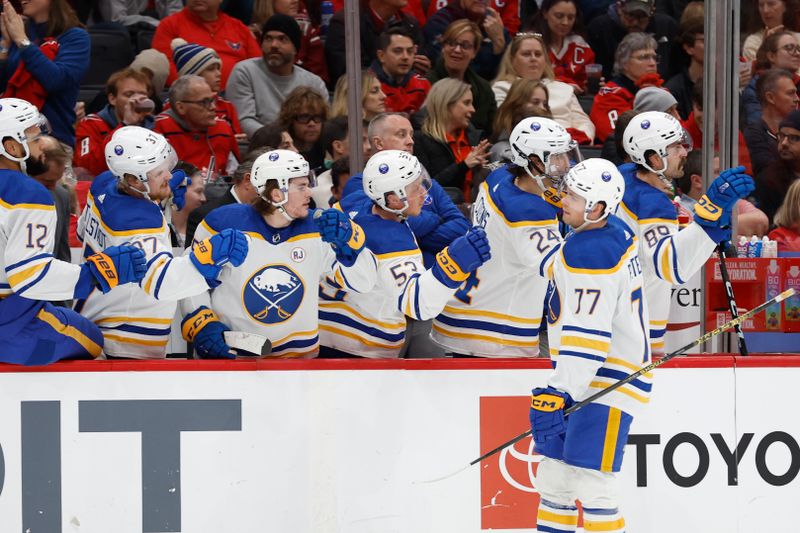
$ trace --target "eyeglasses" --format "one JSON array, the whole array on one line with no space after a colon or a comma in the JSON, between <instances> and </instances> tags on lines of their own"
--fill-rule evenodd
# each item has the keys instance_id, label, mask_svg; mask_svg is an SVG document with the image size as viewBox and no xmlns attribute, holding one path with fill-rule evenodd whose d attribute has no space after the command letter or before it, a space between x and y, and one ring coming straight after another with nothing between
<instances>
[{"instance_id":1,"label":"eyeglasses","mask_svg":"<svg viewBox=\"0 0 800 533\"><path fill-rule=\"evenodd\" d=\"M791 134L787 134L780 131L777 135L777 139L780 144L784 140L786 140L792 144L800 142L800 135Z\"/></svg>"},{"instance_id":2,"label":"eyeglasses","mask_svg":"<svg viewBox=\"0 0 800 533\"><path fill-rule=\"evenodd\" d=\"M791 54L800 54L800 45L796 44L787 44L780 47L778 48L784 50Z\"/></svg>"},{"instance_id":3,"label":"eyeglasses","mask_svg":"<svg viewBox=\"0 0 800 533\"><path fill-rule=\"evenodd\" d=\"M653 61L657 63L660 61L660 55L658 54L639 54L641 55L632 56L634 60L645 62L649 61Z\"/></svg>"},{"instance_id":4,"label":"eyeglasses","mask_svg":"<svg viewBox=\"0 0 800 533\"><path fill-rule=\"evenodd\" d=\"M474 43L467 41L448 41L443 44L448 47L454 49L460 47L464 51L471 51L475 48Z\"/></svg>"},{"instance_id":5,"label":"eyeglasses","mask_svg":"<svg viewBox=\"0 0 800 533\"><path fill-rule=\"evenodd\" d=\"M319 114L299 114L294 117L294 120L302 124L307 124L311 122L319 123L323 123L323 116Z\"/></svg>"},{"instance_id":6,"label":"eyeglasses","mask_svg":"<svg viewBox=\"0 0 800 533\"><path fill-rule=\"evenodd\" d=\"M206 98L199 100L180 100L180 102L192 104L199 105L207 109L211 109L215 108L216 104L216 98Z\"/></svg>"}]
</instances>

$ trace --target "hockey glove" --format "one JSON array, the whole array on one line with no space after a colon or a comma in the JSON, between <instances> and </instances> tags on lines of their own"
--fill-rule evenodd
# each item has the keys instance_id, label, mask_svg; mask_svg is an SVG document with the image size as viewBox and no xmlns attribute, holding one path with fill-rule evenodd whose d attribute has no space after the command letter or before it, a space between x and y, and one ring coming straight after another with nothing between
<instances>
[{"instance_id":1,"label":"hockey glove","mask_svg":"<svg viewBox=\"0 0 800 533\"><path fill-rule=\"evenodd\" d=\"M185 198L187 187L191 185L192 181L191 178L188 178L183 170L173 170L171 179L169 181L169 186L173 194L173 203L177 206L178 210L182 210L185 205Z\"/></svg>"},{"instance_id":2,"label":"hockey glove","mask_svg":"<svg viewBox=\"0 0 800 533\"><path fill-rule=\"evenodd\" d=\"M352 266L365 244L365 234L362 228L350 219L348 215L337 209L331 208L314 214L314 219L323 241L331 244L336 252L337 260L345 266Z\"/></svg>"},{"instance_id":3,"label":"hockey glove","mask_svg":"<svg viewBox=\"0 0 800 533\"><path fill-rule=\"evenodd\" d=\"M534 442L541 443L559 436L566 432L567 426L564 414L564 409L571 407L574 402L569 394L550 387L532 389L531 404L529 415Z\"/></svg>"},{"instance_id":4,"label":"hockey glove","mask_svg":"<svg viewBox=\"0 0 800 533\"><path fill-rule=\"evenodd\" d=\"M729 230L732 210L737 200L745 197L753 191L755 187L752 178L743 172L745 168L741 166L723 171L711 184L707 192L694 207L695 215L695 221L706 230L710 237L716 242L722 242L730 239Z\"/></svg>"},{"instance_id":5,"label":"hockey glove","mask_svg":"<svg viewBox=\"0 0 800 533\"><path fill-rule=\"evenodd\" d=\"M438 253L436 257L436 263L432 268L433 276L443 284L451 288L456 288L469 277L470 273L491 258L489 242L484 229L478 226L473 226L465 235L456 239L447 247Z\"/></svg>"},{"instance_id":6,"label":"hockey glove","mask_svg":"<svg viewBox=\"0 0 800 533\"><path fill-rule=\"evenodd\" d=\"M195 244L189 256L193 264L203 277L210 281L215 281L223 266L228 262L235 267L241 266L247 256L249 247L246 235L238 230L228 228L206 239Z\"/></svg>"},{"instance_id":7,"label":"hockey glove","mask_svg":"<svg viewBox=\"0 0 800 533\"><path fill-rule=\"evenodd\" d=\"M204 305L186 316L181 323L181 329L183 337L187 342L192 342L200 358L234 358L229 346L225 342L223 332L231 330L228 326L221 322L215 312Z\"/></svg>"},{"instance_id":8,"label":"hockey glove","mask_svg":"<svg viewBox=\"0 0 800 533\"><path fill-rule=\"evenodd\" d=\"M77 298L79 293L88 295L91 290L92 282L98 285L103 293L107 293L117 285L129 283L137 283L142 280L147 270L145 252L140 248L129 245L111 246L101 252L88 257L81 267L82 271L75 292Z\"/></svg>"}]
</instances>

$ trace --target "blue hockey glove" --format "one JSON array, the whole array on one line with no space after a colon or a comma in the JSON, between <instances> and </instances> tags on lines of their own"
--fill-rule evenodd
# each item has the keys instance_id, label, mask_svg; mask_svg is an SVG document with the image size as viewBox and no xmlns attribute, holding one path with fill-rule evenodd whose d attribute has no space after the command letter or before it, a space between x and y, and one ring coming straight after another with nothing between
<instances>
[{"instance_id":1,"label":"blue hockey glove","mask_svg":"<svg viewBox=\"0 0 800 533\"><path fill-rule=\"evenodd\" d=\"M196 269L208 280L216 280L223 265L229 262L235 267L241 266L247 256L249 247L246 235L238 230L228 228L206 239L195 244L189 256Z\"/></svg>"},{"instance_id":2,"label":"blue hockey glove","mask_svg":"<svg viewBox=\"0 0 800 533\"><path fill-rule=\"evenodd\" d=\"M741 166L723 171L710 185L706 193L695 206L695 212L699 224L706 226L726 227L730 225L730 213L736 201L747 196L754 190L755 186L752 178L743 172L745 168Z\"/></svg>"},{"instance_id":3,"label":"blue hockey glove","mask_svg":"<svg viewBox=\"0 0 800 533\"><path fill-rule=\"evenodd\" d=\"M97 284L103 293L107 293L117 285L129 283L137 283L142 280L147 270L145 254L141 248L129 245L111 246L102 252L89 256L81 267L82 271L75 292L76 298L88 296L93 284Z\"/></svg>"},{"instance_id":4,"label":"blue hockey glove","mask_svg":"<svg viewBox=\"0 0 800 533\"><path fill-rule=\"evenodd\" d=\"M229 346L225 343L223 333L230 330L228 326L221 322L215 312L206 306L202 306L184 318L181 324L183 338L188 342L192 342L200 358L234 358Z\"/></svg>"},{"instance_id":5,"label":"blue hockey glove","mask_svg":"<svg viewBox=\"0 0 800 533\"><path fill-rule=\"evenodd\" d=\"M345 266L352 266L358 255L365 245L365 234L362 228L350 219L348 215L337 209L332 208L314 214L314 219L323 241L332 244L336 252L337 260Z\"/></svg>"},{"instance_id":6,"label":"blue hockey glove","mask_svg":"<svg viewBox=\"0 0 800 533\"><path fill-rule=\"evenodd\" d=\"M451 288L456 288L471 275L469 274L491 258L489 242L484 229L478 226L474 226L463 236L456 239L447 247L438 253L436 257L436 263L432 268L434 276L443 284Z\"/></svg>"},{"instance_id":7,"label":"blue hockey glove","mask_svg":"<svg viewBox=\"0 0 800 533\"><path fill-rule=\"evenodd\" d=\"M534 442L541 443L558 436L566 432L567 426L564 414L564 409L571 407L574 402L569 394L550 387L532 389L531 404L529 415Z\"/></svg>"},{"instance_id":8,"label":"blue hockey glove","mask_svg":"<svg viewBox=\"0 0 800 533\"><path fill-rule=\"evenodd\" d=\"M173 170L171 179L169 181L169 186L173 194L173 202L178 209L179 210L183 209L185 205L185 198L187 187L191 185L192 181L190 177L189 179L183 170Z\"/></svg>"}]
</instances>

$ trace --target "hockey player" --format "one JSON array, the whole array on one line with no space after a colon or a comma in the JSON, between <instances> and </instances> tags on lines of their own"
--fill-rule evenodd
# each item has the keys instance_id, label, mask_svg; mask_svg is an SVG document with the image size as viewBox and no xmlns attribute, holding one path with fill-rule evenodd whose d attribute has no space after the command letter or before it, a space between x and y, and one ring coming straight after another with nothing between
<instances>
[{"instance_id":1,"label":"hockey player","mask_svg":"<svg viewBox=\"0 0 800 533\"><path fill-rule=\"evenodd\" d=\"M187 256L173 257L169 229L159 202L167 200L173 193L170 187L171 172L177 161L174 151L162 135L137 126L126 126L115 131L105 148L106 161L110 170L96 177L92 184L85 208L78 222L78 235L84 243L84 256L121 243L131 243L141 248L147 257L147 271L139 287L131 285L117 288L107 294L92 293L86 299L76 303L75 309L99 326L104 336L107 356L141 359L164 358L178 299L205 292L209 286L217 285L224 265L238 266L243 262L248 250L247 239L241 232L230 230L197 243Z\"/></svg>"},{"instance_id":2,"label":"hockey player","mask_svg":"<svg viewBox=\"0 0 800 533\"><path fill-rule=\"evenodd\" d=\"M663 353L669 311L671 287L675 284L683 284L704 265L718 243L729 238L730 212L736 201L748 195L754 188L753 180L744 173L744 167L738 167L724 171L712 182L706 194L695 207L694 221L679 233L676 208L672 201L675 195L672 182L683 175L683 166L691 146L681 125L675 117L661 112L645 112L634 117L623 132L623 147L634 163L623 164L619 169L626 182L626 191L617 214L626 223L637 238L645 282L644 291L650 313L649 336L653 353Z\"/></svg>"},{"instance_id":3,"label":"hockey player","mask_svg":"<svg viewBox=\"0 0 800 533\"><path fill-rule=\"evenodd\" d=\"M1 254L0 263L0 336L3 340L0 362L41 366L61 359L90 356L95 357L102 355L103 337L97 327L74 311L43 302L85 297L96 287L105 294L116 286L141 280L145 272L145 260L142 251L132 246L111 247L98 254L90 254L81 266L57 260L52 256L56 223L56 213L52 195L40 184L25 173L40 174L47 170L40 145L39 112L32 104L20 99L0 98L0 243Z\"/></svg>"},{"instance_id":4,"label":"hockey player","mask_svg":"<svg viewBox=\"0 0 800 533\"><path fill-rule=\"evenodd\" d=\"M384 150L370 157L363 173L364 190L368 197L357 207L353 207L349 213L355 223L365 229L367 247L374 253L378 263L378 277L375 289L368 294L355 294L339 283L333 284L323 281L321 291L325 300L320 316L321 343L335 352L374 358L397 358L404 343L406 328L405 315L416 320L427 320L439 314L456 289L478 267L490 258L489 246L484 229L475 226L437 254L435 263L429 270L425 269L419 247L405 219L419 214L429 189L428 178L416 157L406 151Z\"/></svg>"},{"instance_id":5,"label":"hockey player","mask_svg":"<svg viewBox=\"0 0 800 533\"><path fill-rule=\"evenodd\" d=\"M482 185L473 207L473 224L485 228L494 256L470 275L434 322L431 338L451 351L467 355L491 357L536 357L539 353L539 333L548 283L545 273L561 241L558 225L555 187L570 168L570 161L580 161L577 144L562 126L548 118L535 117L523 119L515 126L509 139L512 163L493 172Z\"/></svg>"},{"instance_id":6,"label":"hockey player","mask_svg":"<svg viewBox=\"0 0 800 533\"><path fill-rule=\"evenodd\" d=\"M198 227L195 238L199 240L235 227L251 236L250 254L242 267L224 275L223 284L208 293L183 301L182 308L186 314L182 326L184 338L194 343L200 357L233 357L222 334L230 328L264 335L272 341L272 356L287 358L315 357L319 350L318 319L318 280L326 272L344 287L354 291L368 291L374 286L376 278L376 262L371 252L364 249L365 237L361 228L339 210L316 211L314 217L308 216L312 182L307 161L299 154L286 150L274 150L261 155L254 161L250 179L260 197L253 205L229 204L212 211Z\"/></svg>"},{"instance_id":7,"label":"hockey player","mask_svg":"<svg viewBox=\"0 0 800 533\"><path fill-rule=\"evenodd\" d=\"M635 237L621 221L612 214L622 198L626 184L613 163L600 159L589 159L573 167L564 179L563 221L574 229L565 239L550 269L554 285L548 304L548 331L554 370L544 387L532 390L530 417L536 452L543 456L538 469L536 483L540 498L537 522L538 531L567 533L576 531L579 514L574 500L580 500L583 508L584 531L623 532L626 526L618 507L615 473L619 471L631 421L638 408L648 401L651 385L650 375L646 375L582 408L565 419L563 410L634 372L651 360L646 330L647 308L642 296L643 279Z\"/></svg>"}]
</instances>

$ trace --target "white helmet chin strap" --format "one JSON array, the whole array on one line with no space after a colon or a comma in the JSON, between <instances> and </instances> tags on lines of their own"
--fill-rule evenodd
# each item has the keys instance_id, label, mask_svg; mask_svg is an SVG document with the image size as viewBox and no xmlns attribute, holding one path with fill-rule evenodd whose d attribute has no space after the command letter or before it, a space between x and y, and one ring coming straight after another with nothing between
<instances>
[{"instance_id":1,"label":"white helmet chin strap","mask_svg":"<svg viewBox=\"0 0 800 533\"><path fill-rule=\"evenodd\" d=\"M0 143L0 154L11 160L20 163L20 171L25 175L27 170L26 161L29 156L30 158L30 151L26 140L21 141L17 141L23 146L25 153L21 159L10 154L6 151L4 146Z\"/></svg>"},{"instance_id":2,"label":"white helmet chin strap","mask_svg":"<svg viewBox=\"0 0 800 533\"><path fill-rule=\"evenodd\" d=\"M657 175L664 185L668 187L669 189L674 190L672 182L664 174L667 169L668 165L667 161L666 156L661 156L661 154L656 154L660 156L664 165L661 170L657 170L653 168L648 164L646 160L642 164L645 168Z\"/></svg>"},{"instance_id":3,"label":"white helmet chin strap","mask_svg":"<svg viewBox=\"0 0 800 533\"><path fill-rule=\"evenodd\" d=\"M584 222L578 227L574 229L575 233L581 231L591 224L597 223L602 221L607 218L608 213L604 213L601 217L595 220L589 219L588 216L591 210L586 210L584 213Z\"/></svg>"},{"instance_id":4,"label":"white helmet chin strap","mask_svg":"<svg viewBox=\"0 0 800 533\"><path fill-rule=\"evenodd\" d=\"M275 202L269 199L269 203L290 223L294 221L296 217L293 217L287 212L283 206L288 202L288 197L289 193L288 188L285 190L279 188L278 190L282 192L283 196L283 200L279 202Z\"/></svg>"}]
</instances>

